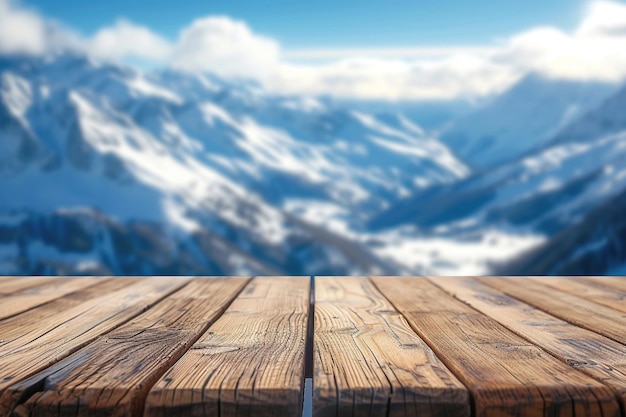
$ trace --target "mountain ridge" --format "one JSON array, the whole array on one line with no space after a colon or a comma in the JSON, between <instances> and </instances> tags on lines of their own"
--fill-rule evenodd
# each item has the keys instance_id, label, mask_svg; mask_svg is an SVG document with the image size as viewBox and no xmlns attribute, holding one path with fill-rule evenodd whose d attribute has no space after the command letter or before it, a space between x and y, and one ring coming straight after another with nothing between
<instances>
[{"instance_id":1,"label":"mountain ridge","mask_svg":"<svg viewBox=\"0 0 626 417\"><path fill-rule=\"evenodd\" d=\"M533 134L523 145L506 150L509 155L493 154L497 164L476 168L456 155L464 150L445 145L439 137L439 127L430 130L392 108L342 107L324 98L271 95L258 84L223 80L209 74L193 74L169 71L146 74L128 68L98 63L84 57L65 55L50 59L0 58L0 192L6 197L0 205L0 271L15 273L98 272L114 274L153 273L221 274L226 273L317 274L429 274L484 273L575 225L626 187L626 121L619 111L624 91L613 86L545 80L531 76L473 112L457 109L456 128L478 116L473 128L484 129L483 114L507 113L512 101L524 99L521 89L555 84L538 94L529 91L521 113L509 116L510 128L523 125L534 104L540 110L552 107L538 123L540 130L516 132L521 136ZM562 111L588 97L595 99L565 124ZM91 242L91 253L65 244L74 234L78 241ZM123 242L133 261L110 247L112 236ZM610 88L617 92L601 100ZM498 139L507 144L507 134Z\"/></svg>"}]
</instances>

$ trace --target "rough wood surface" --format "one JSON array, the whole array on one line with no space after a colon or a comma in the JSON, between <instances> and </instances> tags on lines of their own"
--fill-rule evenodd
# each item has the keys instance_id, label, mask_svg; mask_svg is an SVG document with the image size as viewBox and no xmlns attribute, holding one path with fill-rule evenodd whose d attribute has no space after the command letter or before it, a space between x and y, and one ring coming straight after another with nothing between
<instances>
[{"instance_id":1,"label":"rough wood surface","mask_svg":"<svg viewBox=\"0 0 626 417\"><path fill-rule=\"evenodd\" d=\"M27 288L23 290L4 297L0 298L0 320L12 316L30 309L39 305L44 304L65 295L95 284L107 278L85 277L81 277L83 278L51 280L42 285ZM0 281L0 289L3 283Z\"/></svg>"},{"instance_id":2,"label":"rough wood surface","mask_svg":"<svg viewBox=\"0 0 626 417\"><path fill-rule=\"evenodd\" d=\"M141 416L145 397L150 387L169 367L173 365L223 311L249 280L245 278L226 278L204 279L199 278L169 296L148 311L96 340L84 348L51 367L7 389L8 393L18 405L17 413L51 416L62 416L67 415L88 417L96 415L119 416ZM25 393L33 391L33 387L40 387L36 395L27 399Z\"/></svg>"},{"instance_id":3,"label":"rough wood surface","mask_svg":"<svg viewBox=\"0 0 626 417\"><path fill-rule=\"evenodd\" d=\"M380 277L373 279L378 288L407 319L417 333L428 343L447 366L466 385L473 397L474 415L478 417L524 416L537 417L556 416L619 417L619 407L615 396L609 388L551 356L541 349L510 331L493 319L475 310L450 296L425 278L402 278Z\"/></svg>"},{"instance_id":4,"label":"rough wood surface","mask_svg":"<svg viewBox=\"0 0 626 417\"><path fill-rule=\"evenodd\" d=\"M579 327L557 318L507 295L472 278L431 279L438 286L457 298L481 312L493 318L511 330L560 359L569 365L591 376L609 386L615 391L622 406L622 410L626 410L626 346L591 331ZM575 289L578 281L575 277L556 281L561 285L571 285Z\"/></svg>"},{"instance_id":5,"label":"rough wood surface","mask_svg":"<svg viewBox=\"0 0 626 417\"><path fill-rule=\"evenodd\" d=\"M26 289L48 284L55 281L69 280L64 278L54 277L5 277L0 283L0 295L9 295Z\"/></svg>"},{"instance_id":6,"label":"rough wood surface","mask_svg":"<svg viewBox=\"0 0 626 417\"><path fill-rule=\"evenodd\" d=\"M622 292L626 292L626 277L597 276L592 277L579 277L578 279L591 282L597 285L600 285L609 288L615 289Z\"/></svg>"},{"instance_id":7,"label":"rough wood surface","mask_svg":"<svg viewBox=\"0 0 626 417\"><path fill-rule=\"evenodd\" d=\"M4 286L14 281L16 281L20 279L20 277L8 276L0 276L0 295L4 294L3 290L3 286Z\"/></svg>"},{"instance_id":8,"label":"rough wood surface","mask_svg":"<svg viewBox=\"0 0 626 417\"><path fill-rule=\"evenodd\" d=\"M307 319L309 304L309 278L255 278L233 302L228 309L172 368L155 384L146 401L145 416L209 416L213 417L240 416L280 416L291 417L300 416L304 375L304 360Z\"/></svg>"},{"instance_id":9,"label":"rough wood surface","mask_svg":"<svg viewBox=\"0 0 626 417\"><path fill-rule=\"evenodd\" d=\"M479 278L488 285L538 308L550 314L581 327L594 331L621 343L626 345L626 315L622 312L554 288L539 281L518 277L513 278L493 277Z\"/></svg>"},{"instance_id":10,"label":"rough wood surface","mask_svg":"<svg viewBox=\"0 0 626 417\"><path fill-rule=\"evenodd\" d=\"M62 296L50 302L36 307L12 317L0 320L0 347L6 343L24 334L35 331L40 325L51 317L68 310L78 305L112 292L120 290L141 281L146 278L115 278L101 281L93 285Z\"/></svg>"},{"instance_id":11,"label":"rough wood surface","mask_svg":"<svg viewBox=\"0 0 626 417\"><path fill-rule=\"evenodd\" d=\"M608 287L599 282L578 277L528 277L532 280L537 280L560 291L566 292L570 294L584 298L591 301L622 312L626 312L626 290L621 290L617 288Z\"/></svg>"},{"instance_id":12,"label":"rough wood surface","mask_svg":"<svg viewBox=\"0 0 626 417\"><path fill-rule=\"evenodd\" d=\"M3 341L0 347L0 367L2 374L0 381L0 415L5 414L13 401L2 392L10 385L50 366L87 344L100 335L113 329L136 316L188 282L189 278L160 279L145 279L127 287L89 300L49 317L42 317L37 326L17 334L21 331L19 319L11 322L19 328L7 330L7 334L15 335L6 341L4 331L0 333ZM13 317L18 319L21 315ZM1 327L5 322L0 322Z\"/></svg>"},{"instance_id":13,"label":"rough wood surface","mask_svg":"<svg viewBox=\"0 0 626 417\"><path fill-rule=\"evenodd\" d=\"M417 416L512 417L613 417L626 416L626 279L609 277L431 278L317 278L316 313L309 316L309 278L170 278L0 277L0 417L95 416L300 416L306 351L314 358L314 416ZM315 317L315 342L305 346L308 327Z\"/></svg>"},{"instance_id":14,"label":"rough wood surface","mask_svg":"<svg viewBox=\"0 0 626 417\"><path fill-rule=\"evenodd\" d=\"M328 277L315 279L315 332L313 408L316 416L368 416L372 417L409 416L463 416L470 417L470 406L468 392L463 386L410 327L406 321L380 293L367 278Z\"/></svg>"}]
</instances>

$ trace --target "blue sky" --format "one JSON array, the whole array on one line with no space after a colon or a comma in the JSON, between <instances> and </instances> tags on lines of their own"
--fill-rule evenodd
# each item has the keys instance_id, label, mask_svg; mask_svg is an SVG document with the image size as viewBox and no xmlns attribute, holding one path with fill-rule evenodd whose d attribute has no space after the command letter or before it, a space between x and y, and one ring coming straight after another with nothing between
<instances>
[{"instance_id":1,"label":"blue sky","mask_svg":"<svg viewBox=\"0 0 626 417\"><path fill-rule=\"evenodd\" d=\"M73 0L28 0L21 3L35 8L45 15L63 22L87 36L121 17L146 26L170 39L175 39L179 31L195 18L207 15L225 15L246 21L256 32L275 38L286 48L327 47L441 45L483 44L493 42L533 26L552 25L567 30L574 28L584 13L585 0L438 0L318 0L314 1L280 0L267 1L257 0L117 0L95 1Z\"/></svg>"}]
</instances>

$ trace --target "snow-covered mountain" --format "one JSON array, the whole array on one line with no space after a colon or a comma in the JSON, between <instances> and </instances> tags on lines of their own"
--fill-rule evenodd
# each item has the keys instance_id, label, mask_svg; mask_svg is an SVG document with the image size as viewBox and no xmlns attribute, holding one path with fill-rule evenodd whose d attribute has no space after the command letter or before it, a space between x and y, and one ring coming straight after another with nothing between
<instances>
[{"instance_id":1,"label":"snow-covered mountain","mask_svg":"<svg viewBox=\"0 0 626 417\"><path fill-rule=\"evenodd\" d=\"M594 141L554 144L519 160L473 176L463 181L447 186L436 187L414 195L373 219L371 225L376 228L397 226L409 222L427 229L433 229L447 224L470 221L474 224L497 224L509 227L524 227L550 234L574 223L600 203L607 200L626 187L626 131L605 135L599 131ZM414 210L421 202L424 207L420 210Z\"/></svg>"},{"instance_id":2,"label":"snow-covered mountain","mask_svg":"<svg viewBox=\"0 0 626 417\"><path fill-rule=\"evenodd\" d=\"M452 123L440 141L437 136L444 124L426 130L397 110L403 106L366 103L353 106L323 98L272 95L253 82L223 80L211 75L167 71L148 74L67 54L50 58L0 57L0 234L0 273L207 274L364 274L394 273L429 274L481 274L507 264L511 259L583 224L593 211L626 190L626 91L607 84L555 81L531 75L475 112L460 103L422 104L425 118L442 109Z\"/></svg>"},{"instance_id":3,"label":"snow-covered mountain","mask_svg":"<svg viewBox=\"0 0 626 417\"><path fill-rule=\"evenodd\" d=\"M312 98L271 96L251 83L230 84L209 76L167 72L148 76L128 68L99 64L82 57L63 55L52 59L0 58L0 207L0 261L3 273L73 271L73 266L117 273L155 272L218 273L375 273L395 270L357 242L305 221L322 209L358 224L368 212L375 212L419 188L436 183L457 181L469 171L447 148L400 114L383 121L365 113L327 106ZM151 250L150 262L121 262L123 257L140 258ZM63 242L76 234L89 243ZM129 243L119 246L119 235L128 236Z\"/></svg>"},{"instance_id":4,"label":"snow-covered mountain","mask_svg":"<svg viewBox=\"0 0 626 417\"><path fill-rule=\"evenodd\" d=\"M622 192L599 207L582 220L555 236L547 242L522 255L513 261L501 265L496 269L497 273L516 275L592 275L600 273L620 275L626 275L626 218L624 214L626 210L626 192Z\"/></svg>"},{"instance_id":5,"label":"snow-covered mountain","mask_svg":"<svg viewBox=\"0 0 626 417\"><path fill-rule=\"evenodd\" d=\"M618 85L595 82L574 81L550 79L535 73L527 76L508 90L483 107L460 118L441 136L442 140L471 165L481 169L494 167L499 164L512 161L529 151L541 146L572 121L594 108L616 91Z\"/></svg>"},{"instance_id":6,"label":"snow-covered mountain","mask_svg":"<svg viewBox=\"0 0 626 417\"><path fill-rule=\"evenodd\" d=\"M417 189L444 182L453 182L467 175L469 170L446 147L402 115L395 114L377 118L369 114L332 105L310 97L272 97L255 86L216 88L214 84L200 95L198 103L182 109L175 109L172 115L185 135L197 139L203 147L202 151L208 162L235 181L255 189L269 201L287 210L295 209L299 214L308 207L330 205L340 209L356 210L366 216ZM163 84L178 90L184 89L183 83L190 83L189 77L178 74L162 74ZM200 75L196 80L206 86L208 81ZM192 88L197 96L202 89L200 84ZM150 111L151 117L157 117L154 111ZM160 124L156 121L149 126Z\"/></svg>"},{"instance_id":7,"label":"snow-covered mountain","mask_svg":"<svg viewBox=\"0 0 626 417\"><path fill-rule=\"evenodd\" d=\"M374 100L353 100L323 97L322 99L339 106L371 114L377 115L393 114L400 113L409 118L421 127L430 131L439 132L444 130L461 117L471 113L485 104L482 99L473 98L469 99L465 98L438 100L408 100L396 101Z\"/></svg>"},{"instance_id":8,"label":"snow-covered mountain","mask_svg":"<svg viewBox=\"0 0 626 417\"><path fill-rule=\"evenodd\" d=\"M455 264L452 260L464 254L463 249L454 250L456 242L474 242L473 247L483 246L485 250L475 256L487 262L486 254L497 253L507 247L512 248L504 258L529 249L563 231L578 227L596 209L626 190L626 114L623 110L626 99L626 87L611 96L595 108L570 122L540 146L524 153L518 158L489 169L483 169L454 184L437 186L417 193L371 219L370 227L377 231L408 229L410 234L417 237L423 248L426 242L436 240L447 242L448 258L439 260L450 265L446 271L454 272ZM537 263L533 273L555 273L556 269L541 269ZM488 264L502 264L504 260L491 256ZM433 269L433 257L422 263ZM602 273L607 271L595 264L594 273ZM490 250L482 244L487 240L494 242ZM489 270L477 268L470 271L483 273ZM421 254L425 250L418 248L411 252Z\"/></svg>"}]
</instances>

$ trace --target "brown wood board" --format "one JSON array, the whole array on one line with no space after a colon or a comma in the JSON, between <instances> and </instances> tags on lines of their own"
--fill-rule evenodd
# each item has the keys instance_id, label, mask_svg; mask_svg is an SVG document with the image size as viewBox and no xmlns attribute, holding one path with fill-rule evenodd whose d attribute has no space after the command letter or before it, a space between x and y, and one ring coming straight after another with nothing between
<instances>
[{"instance_id":1,"label":"brown wood board","mask_svg":"<svg viewBox=\"0 0 626 417\"><path fill-rule=\"evenodd\" d=\"M592 378L558 360L538 347L510 331L493 319L456 300L425 278L376 277L373 281L379 289L406 318L418 335L427 342L445 364L469 389L473 399L473 414L478 417L505 416L530 416L534 417L557 416L619 416L619 407L615 396L610 389Z\"/></svg>"},{"instance_id":2,"label":"brown wood board","mask_svg":"<svg viewBox=\"0 0 626 417\"><path fill-rule=\"evenodd\" d=\"M20 413L51 416L73 415L87 417L97 415L124 416L141 416L147 392L154 382L179 359L225 309L247 282L247 278L220 278L206 279L198 278L172 294L144 313L97 339L84 348L56 364L9 388L7 392L18 405ZM24 393L33 392L35 387L39 387L36 395L27 399Z\"/></svg>"},{"instance_id":3,"label":"brown wood board","mask_svg":"<svg viewBox=\"0 0 626 417\"><path fill-rule=\"evenodd\" d=\"M67 294L77 291L95 284L101 281L106 281L106 278L86 277L72 279L50 280L47 284L28 288L19 292L0 298L0 320L6 318L10 317L35 307L54 300Z\"/></svg>"},{"instance_id":4,"label":"brown wood board","mask_svg":"<svg viewBox=\"0 0 626 417\"><path fill-rule=\"evenodd\" d=\"M576 325L601 334L623 344L626 344L626 314L624 313L589 300L554 288L540 281L523 278L484 277L479 279L488 285L557 317Z\"/></svg>"},{"instance_id":5,"label":"brown wood board","mask_svg":"<svg viewBox=\"0 0 626 417\"><path fill-rule=\"evenodd\" d=\"M253 279L224 313L190 349L154 386L148 396L145 408L145 416L168 416L172 415L197 416L281 416L290 417L297 416L301 413L304 370L305 346L309 306L309 277L264 277Z\"/></svg>"},{"instance_id":6,"label":"brown wood board","mask_svg":"<svg viewBox=\"0 0 626 417\"><path fill-rule=\"evenodd\" d=\"M42 318L37 327L29 330L0 345L0 368L2 372L0 383L0 415L6 412L14 404L9 399L10 393L3 392L10 385L50 366L89 343L99 336L117 327L138 315L187 283L189 278L179 278L171 279L157 278L142 280L125 288L94 298L51 316ZM19 329L8 329L15 333L20 330L18 320L13 322ZM0 338L4 338L4 333L0 333Z\"/></svg>"},{"instance_id":7,"label":"brown wood board","mask_svg":"<svg viewBox=\"0 0 626 417\"><path fill-rule=\"evenodd\" d=\"M313 406L316 416L393 416L470 416L470 405L468 391L415 333L404 319L367 278L342 277L338 278L316 278L315 289L315 312L314 389Z\"/></svg>"},{"instance_id":8,"label":"brown wood board","mask_svg":"<svg viewBox=\"0 0 626 417\"><path fill-rule=\"evenodd\" d=\"M586 329L574 325L535 308L486 285L473 278L466 277L460 278L439 279L433 278L432 282L450 294L484 314L494 319L525 339L538 346L569 365L595 378L613 389L621 402L622 410L626 410L626 346ZM563 284L578 280L569 278Z\"/></svg>"}]
</instances>

